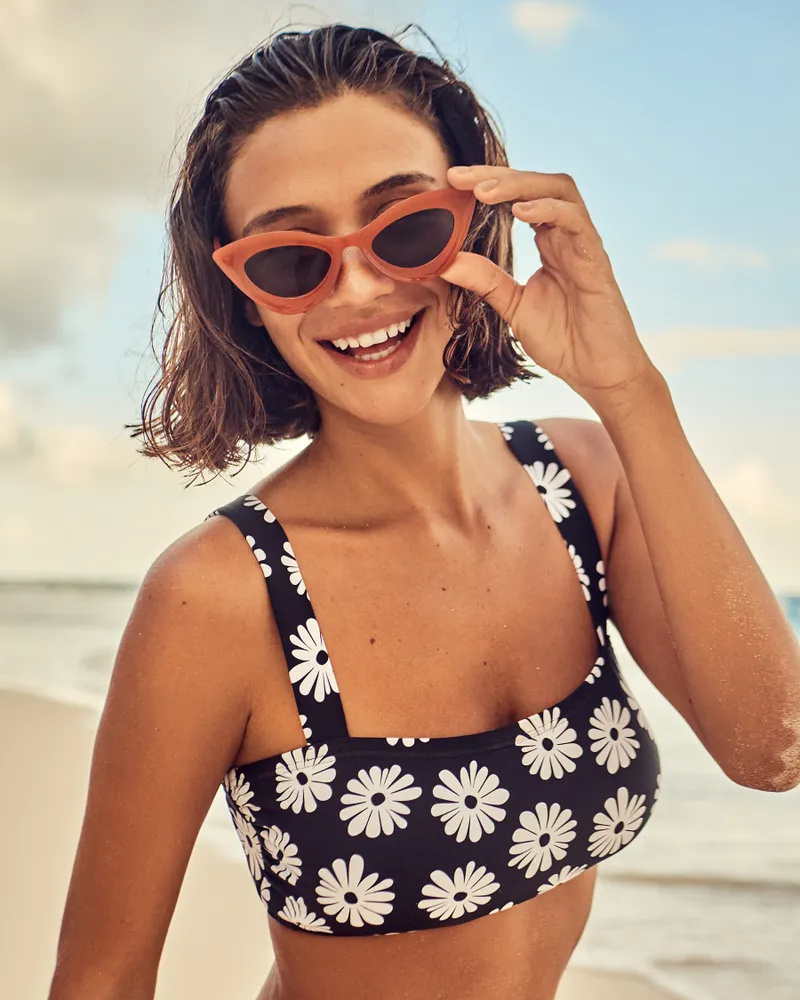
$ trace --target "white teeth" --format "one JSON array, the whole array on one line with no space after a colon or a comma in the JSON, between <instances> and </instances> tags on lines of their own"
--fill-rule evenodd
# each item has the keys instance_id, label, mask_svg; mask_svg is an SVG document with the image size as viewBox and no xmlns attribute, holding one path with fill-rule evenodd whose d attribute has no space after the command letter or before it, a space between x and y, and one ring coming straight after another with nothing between
<instances>
[{"instance_id":1,"label":"white teeth","mask_svg":"<svg viewBox=\"0 0 800 1000\"><path fill-rule=\"evenodd\" d=\"M385 349L383 351L360 355L357 359L359 361L369 361L378 360L388 356L389 355L399 348L400 344L396 344L390 345Z\"/></svg>"},{"instance_id":2,"label":"white teeth","mask_svg":"<svg viewBox=\"0 0 800 1000\"><path fill-rule=\"evenodd\" d=\"M340 338L331 342L340 350L344 350L348 347L367 347L384 342L388 339L395 337L404 332L411 324L413 317L404 321L393 324L386 328L375 332L362 334L357 337Z\"/></svg>"}]
</instances>

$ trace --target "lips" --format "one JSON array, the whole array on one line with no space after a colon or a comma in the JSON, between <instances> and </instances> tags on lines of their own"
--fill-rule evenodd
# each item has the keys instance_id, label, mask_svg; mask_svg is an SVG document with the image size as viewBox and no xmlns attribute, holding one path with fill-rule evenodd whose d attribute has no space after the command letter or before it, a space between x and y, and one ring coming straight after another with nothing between
<instances>
[{"instance_id":1,"label":"lips","mask_svg":"<svg viewBox=\"0 0 800 1000\"><path fill-rule=\"evenodd\" d=\"M320 341L322 345L339 354L344 354L353 357L359 357L384 351L392 345L397 345L407 336L414 324L424 311L424 309L419 311L411 317L412 322L404 332L379 343L364 347L360 346L355 348L349 347L343 350L335 346L331 340Z\"/></svg>"},{"instance_id":2,"label":"lips","mask_svg":"<svg viewBox=\"0 0 800 1000\"><path fill-rule=\"evenodd\" d=\"M365 379L378 378L389 375L400 369L413 353L427 309L423 309L415 318L407 331L380 344L372 345L367 348L358 348L354 350L342 351L329 342L319 342L327 351L334 363L353 377ZM367 355L384 351L391 344L398 344L386 357L369 360L359 359L359 353Z\"/></svg>"}]
</instances>

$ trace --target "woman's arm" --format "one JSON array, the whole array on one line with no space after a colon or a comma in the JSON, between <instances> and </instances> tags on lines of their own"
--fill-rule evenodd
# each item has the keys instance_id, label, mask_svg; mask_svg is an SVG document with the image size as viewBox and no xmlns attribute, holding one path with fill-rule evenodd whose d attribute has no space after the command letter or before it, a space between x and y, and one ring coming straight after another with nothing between
<instances>
[{"instance_id":1,"label":"woman's arm","mask_svg":"<svg viewBox=\"0 0 800 1000\"><path fill-rule=\"evenodd\" d=\"M609 557L608 584L613 617L633 656L660 691L679 691L672 704L691 706L699 737L729 778L749 787L777 791L793 788L800 782L800 646L782 609L735 524L695 456L685 436L664 378L654 370L650 378L622 396L591 400L604 428L594 424L597 445L618 467L615 521Z\"/></svg>"},{"instance_id":2,"label":"woman's arm","mask_svg":"<svg viewBox=\"0 0 800 1000\"><path fill-rule=\"evenodd\" d=\"M263 578L245 545L231 542L235 529L222 518L213 518L179 539L156 560L143 582L122 637L94 747L86 809L64 913L49 1000L152 1000L162 949L194 842L221 780L240 748L249 713L251 683L268 654L263 614L268 610Z\"/></svg>"}]
</instances>

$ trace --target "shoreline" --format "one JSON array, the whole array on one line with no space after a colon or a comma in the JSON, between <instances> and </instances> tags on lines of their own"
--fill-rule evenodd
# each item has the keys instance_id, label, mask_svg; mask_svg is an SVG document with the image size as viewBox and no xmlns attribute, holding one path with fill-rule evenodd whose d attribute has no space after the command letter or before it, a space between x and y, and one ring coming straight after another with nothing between
<instances>
[{"instance_id":1,"label":"shoreline","mask_svg":"<svg viewBox=\"0 0 800 1000\"><path fill-rule=\"evenodd\" d=\"M40 1000L47 995L55 961L58 933L83 815L93 745L99 713L88 706L66 703L27 691L0 689L0 755L8 789L14 789L8 778L19 778L21 786L1 828L0 882L6 890L0 897L0 923L15 930L0 939L0 966L6 994L18 1000ZM156 1000L218 1000L220 996L256 997L273 961L267 921L244 863L235 863L201 834L192 853L159 966ZM567 967L555 1000L687 1000L686 995L668 991L642 972L576 965Z\"/></svg>"}]
</instances>

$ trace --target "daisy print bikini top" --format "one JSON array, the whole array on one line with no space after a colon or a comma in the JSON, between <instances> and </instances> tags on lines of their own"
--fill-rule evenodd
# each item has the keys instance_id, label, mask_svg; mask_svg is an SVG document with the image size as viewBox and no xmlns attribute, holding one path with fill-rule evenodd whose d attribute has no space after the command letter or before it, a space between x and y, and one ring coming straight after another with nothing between
<instances>
[{"instance_id":1,"label":"daisy print bikini top","mask_svg":"<svg viewBox=\"0 0 800 1000\"><path fill-rule=\"evenodd\" d=\"M602 555L587 507L545 433L532 422L522 420L499 426L509 447L526 469L561 534L591 612L597 638L595 656L582 683L559 703L501 728L457 737L350 737L333 666L289 540L274 514L255 496L243 495L210 513L230 518L245 536L263 572L307 743L303 747L229 769L222 783L226 800L256 888L270 916L280 923L306 932L352 936L408 932L463 923L512 907L569 880L631 843L648 820L659 792L659 754L648 721L622 676L607 634L608 615Z\"/></svg>"}]
</instances>

